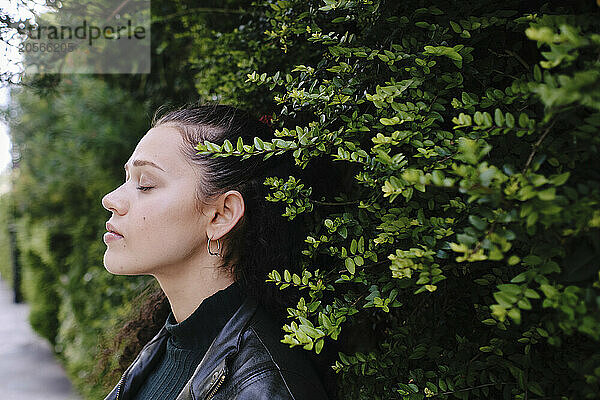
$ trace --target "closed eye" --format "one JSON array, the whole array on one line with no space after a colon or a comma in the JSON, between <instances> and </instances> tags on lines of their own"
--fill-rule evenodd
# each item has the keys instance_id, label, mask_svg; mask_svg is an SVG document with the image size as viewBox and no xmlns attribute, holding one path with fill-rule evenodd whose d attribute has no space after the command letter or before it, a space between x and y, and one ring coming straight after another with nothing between
<instances>
[{"instance_id":1,"label":"closed eye","mask_svg":"<svg viewBox=\"0 0 600 400\"><path fill-rule=\"evenodd\" d=\"M137 189L141 191L147 191L153 188L154 187L142 186L138 186Z\"/></svg>"}]
</instances>

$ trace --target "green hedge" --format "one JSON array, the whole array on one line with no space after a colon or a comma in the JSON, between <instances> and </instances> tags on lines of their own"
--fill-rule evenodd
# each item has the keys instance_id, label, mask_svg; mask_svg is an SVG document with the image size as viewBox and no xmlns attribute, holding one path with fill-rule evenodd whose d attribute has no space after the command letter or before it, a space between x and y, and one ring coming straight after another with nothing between
<instances>
[{"instance_id":1,"label":"green hedge","mask_svg":"<svg viewBox=\"0 0 600 400\"><path fill-rule=\"evenodd\" d=\"M593 3L575 2L563 7L526 5L522 2L439 2L423 9L406 2L327 0L265 2L270 28L265 43L276 43L284 52L300 48L307 53L294 67L267 74L260 70L248 75L248 82L271 89L279 138L271 142L202 144L199 150L231 156L272 156L291 151L301 168L325 157L353 172L353 183L333 199L316 199L311 192L316 182L301 182L294 178L268 180L274 192L269 200L287 202L289 218L311 211L315 222L304 249L305 270L298 276L283 270L271 272L269 279L284 290L295 287L306 295L291 309L284 342L318 352L346 334L365 338L344 347L333 367L339 375L341 397L357 398L597 398L600 387L600 278L597 257L600 253L600 158L598 153L600 117L599 8Z\"/></svg>"},{"instance_id":2,"label":"green hedge","mask_svg":"<svg viewBox=\"0 0 600 400\"><path fill-rule=\"evenodd\" d=\"M10 216L10 196L7 192L0 195L0 276L6 285L11 286L13 282L12 257L10 242L11 240L9 232ZM7 173L1 177L7 182L9 174Z\"/></svg>"},{"instance_id":3,"label":"green hedge","mask_svg":"<svg viewBox=\"0 0 600 400\"><path fill-rule=\"evenodd\" d=\"M12 141L20 156L19 166L13 173L14 184L12 198L17 207L18 245L20 249L25 298L31 306L30 321L35 330L50 341L58 355L65 360L66 367L80 391L92 398L101 396L88 380L98 360L99 337L115 324L125 301L135 296L146 279L116 277L106 272L102 264L104 223L111 215L101 207L100 199L123 179L122 167L131 150L148 125L148 115L144 104L136 104L125 92L112 88L99 80L82 77L76 77L62 82L56 91L39 96L26 89L15 94L17 106L11 129Z\"/></svg>"},{"instance_id":4,"label":"green hedge","mask_svg":"<svg viewBox=\"0 0 600 400\"><path fill-rule=\"evenodd\" d=\"M22 155L12 194L19 214L19 242L34 326L55 344L77 386L89 399L103 396L102 388L87 384L98 353L98 335L108 333L146 279L112 277L101 266L103 224L109 215L100 208L100 198L122 180L122 167L158 103L180 103L196 93L202 102L214 98L275 116L278 139L272 142L230 143L215 148L233 156L269 157L292 151L299 169L324 163L344 172L345 178L332 183L325 168L320 178L269 178L272 201L286 202L289 219L303 213L313 222L302 253L305 270L300 276L286 273L285 266L265 277L284 290L300 290L305 298L290 308L283 341L319 353L331 352L341 398L363 399L482 398L598 398L600 374L600 282L599 269L600 185L598 148L600 119L599 9L592 1L569 2L559 6L520 2L404 2L366 0L282 1L207 3L237 11L219 14L196 10L187 1L153 2L153 74L140 77L81 77L39 81L37 86L53 86L39 94L27 91L15 99L20 120L12 125L12 137Z\"/></svg>"}]
</instances>

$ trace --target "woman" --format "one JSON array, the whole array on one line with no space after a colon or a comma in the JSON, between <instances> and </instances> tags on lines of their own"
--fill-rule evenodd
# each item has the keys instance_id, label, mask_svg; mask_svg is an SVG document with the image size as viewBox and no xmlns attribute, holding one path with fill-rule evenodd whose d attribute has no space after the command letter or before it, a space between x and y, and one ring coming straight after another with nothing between
<instances>
[{"instance_id":1,"label":"woman","mask_svg":"<svg viewBox=\"0 0 600 400\"><path fill-rule=\"evenodd\" d=\"M125 166L126 181L102 199L103 206L113 214L106 224L104 265L112 274L135 275L147 274L156 278L170 305L171 311L162 329L142 350L106 399L240 399L327 399L318 376L303 351L280 343L281 325L265 306L275 304L272 287L265 285L266 274L273 269L294 264L294 252L288 246L296 241L292 232L284 233L289 224L282 224L281 211L265 200L264 177L276 176L282 166L273 157L264 162L260 156L243 160L235 156L213 158L197 154L196 144L205 140L221 144L227 139L235 143L240 136L249 144L255 136L268 140L272 135L268 126L229 106L202 106L169 112L154 122L152 127L140 141Z\"/></svg>"}]
</instances>

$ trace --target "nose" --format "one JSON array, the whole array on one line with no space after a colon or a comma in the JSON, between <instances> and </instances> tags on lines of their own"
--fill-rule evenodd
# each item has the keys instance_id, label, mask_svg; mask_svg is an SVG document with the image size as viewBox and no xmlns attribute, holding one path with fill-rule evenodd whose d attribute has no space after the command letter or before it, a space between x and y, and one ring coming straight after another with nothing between
<instances>
[{"instance_id":1,"label":"nose","mask_svg":"<svg viewBox=\"0 0 600 400\"><path fill-rule=\"evenodd\" d=\"M120 186L111 192L105 195L102 199L102 205L106 210L110 211L119 215L123 215L127 213L128 205L127 201L122 194L120 190L124 186Z\"/></svg>"}]
</instances>

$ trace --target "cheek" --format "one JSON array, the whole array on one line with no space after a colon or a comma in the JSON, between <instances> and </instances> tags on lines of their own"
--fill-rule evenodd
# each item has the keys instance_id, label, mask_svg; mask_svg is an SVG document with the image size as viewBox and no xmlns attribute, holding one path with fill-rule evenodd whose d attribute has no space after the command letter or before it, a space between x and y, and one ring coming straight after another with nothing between
<instances>
[{"instance_id":1,"label":"cheek","mask_svg":"<svg viewBox=\"0 0 600 400\"><path fill-rule=\"evenodd\" d=\"M190 237L191 234L196 237L200 236L203 224L202 214L198 212L195 206L195 201L175 197L169 201L163 201L145 210L141 214L139 226L139 233L149 238L171 244L181 238Z\"/></svg>"}]
</instances>

